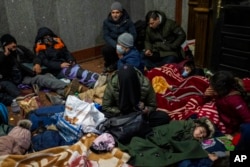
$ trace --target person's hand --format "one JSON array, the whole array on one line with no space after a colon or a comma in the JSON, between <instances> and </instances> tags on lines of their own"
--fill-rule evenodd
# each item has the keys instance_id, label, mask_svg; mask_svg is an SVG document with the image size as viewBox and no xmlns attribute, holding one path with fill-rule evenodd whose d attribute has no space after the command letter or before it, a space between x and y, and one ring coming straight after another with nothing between
<instances>
[{"instance_id":1,"label":"person's hand","mask_svg":"<svg viewBox=\"0 0 250 167\"><path fill-rule=\"evenodd\" d=\"M124 55L120 54L117 53L119 59L122 59L124 57L122 56Z\"/></svg>"},{"instance_id":2,"label":"person's hand","mask_svg":"<svg viewBox=\"0 0 250 167\"><path fill-rule=\"evenodd\" d=\"M63 62L62 64L61 62L61 68L67 68L71 66L71 64L67 62Z\"/></svg>"},{"instance_id":3,"label":"person's hand","mask_svg":"<svg viewBox=\"0 0 250 167\"><path fill-rule=\"evenodd\" d=\"M74 61L69 61L69 62L71 65L72 66L76 64L76 62Z\"/></svg>"},{"instance_id":4,"label":"person's hand","mask_svg":"<svg viewBox=\"0 0 250 167\"><path fill-rule=\"evenodd\" d=\"M214 161L218 159L218 156L215 154L209 153L208 156L210 160Z\"/></svg>"},{"instance_id":5,"label":"person's hand","mask_svg":"<svg viewBox=\"0 0 250 167\"><path fill-rule=\"evenodd\" d=\"M36 64L33 66L33 70L36 74L40 74L42 71L40 64Z\"/></svg>"},{"instance_id":6,"label":"person's hand","mask_svg":"<svg viewBox=\"0 0 250 167\"><path fill-rule=\"evenodd\" d=\"M141 110L144 110L145 108L145 107L144 103L140 101L138 104L138 108Z\"/></svg>"},{"instance_id":7,"label":"person's hand","mask_svg":"<svg viewBox=\"0 0 250 167\"><path fill-rule=\"evenodd\" d=\"M4 47L4 55L6 56L10 55L11 51L9 47L8 46L8 45Z\"/></svg>"},{"instance_id":8,"label":"person's hand","mask_svg":"<svg viewBox=\"0 0 250 167\"><path fill-rule=\"evenodd\" d=\"M147 50L143 53L147 56L152 56L154 54L150 51L152 50Z\"/></svg>"},{"instance_id":9,"label":"person's hand","mask_svg":"<svg viewBox=\"0 0 250 167\"><path fill-rule=\"evenodd\" d=\"M211 97L212 96L216 96L217 94L213 89L211 86L209 86L204 93L205 96L210 96Z\"/></svg>"}]
</instances>

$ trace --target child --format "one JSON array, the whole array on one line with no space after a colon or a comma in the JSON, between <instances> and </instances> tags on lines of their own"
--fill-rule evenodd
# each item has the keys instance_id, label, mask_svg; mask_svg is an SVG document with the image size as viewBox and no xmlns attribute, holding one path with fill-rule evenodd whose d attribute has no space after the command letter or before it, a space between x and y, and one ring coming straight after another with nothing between
<instances>
[{"instance_id":1,"label":"child","mask_svg":"<svg viewBox=\"0 0 250 167\"><path fill-rule=\"evenodd\" d=\"M124 64L130 65L138 69L143 73L144 71L144 66L142 62L140 53L139 52L134 46L134 39L132 35L128 33L124 33L118 36L117 45L116 51L119 58L118 63L117 62L118 68L116 69L120 69Z\"/></svg>"},{"instance_id":2,"label":"child","mask_svg":"<svg viewBox=\"0 0 250 167\"><path fill-rule=\"evenodd\" d=\"M210 85L205 92L206 97L207 96L211 96L215 98L216 106L221 120L224 124L226 128L226 133L233 134L239 131L240 129L240 125L244 123L250 123L250 111L245 100L246 94L242 87L240 86L238 82L235 78L230 72L226 71L220 71L216 73L210 78Z\"/></svg>"},{"instance_id":3,"label":"child","mask_svg":"<svg viewBox=\"0 0 250 167\"><path fill-rule=\"evenodd\" d=\"M31 134L30 129L32 124L30 120L26 120L26 119L24 120L20 120L17 125L17 126L12 129L6 136L1 136L0 139L0 155L13 154L25 154L25 152L29 149L31 142Z\"/></svg>"},{"instance_id":4,"label":"child","mask_svg":"<svg viewBox=\"0 0 250 167\"><path fill-rule=\"evenodd\" d=\"M197 75L200 76L205 76L204 71L200 68L196 68L195 65L194 61L189 60L189 62L188 60L185 64L184 62L182 75L184 78L188 78L187 77L196 75L197 77Z\"/></svg>"},{"instance_id":5,"label":"child","mask_svg":"<svg viewBox=\"0 0 250 167\"><path fill-rule=\"evenodd\" d=\"M185 120L174 120L169 122L169 124L165 124L160 126L154 127L152 133L147 135L146 139L138 137L133 137L130 143L126 146L119 143L119 148L126 152L128 152L131 157L131 165L136 166L155 166L156 161L159 166L169 166L184 160L193 159L208 158L208 154L201 146L200 140L213 137L214 131L214 126L210 120L204 117L204 118Z\"/></svg>"}]
</instances>

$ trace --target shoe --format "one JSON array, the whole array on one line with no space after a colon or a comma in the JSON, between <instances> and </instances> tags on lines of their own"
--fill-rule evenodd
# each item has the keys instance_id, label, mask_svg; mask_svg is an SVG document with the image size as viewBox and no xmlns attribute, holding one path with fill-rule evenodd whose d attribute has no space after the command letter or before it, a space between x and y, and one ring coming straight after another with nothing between
<instances>
[{"instance_id":1,"label":"shoe","mask_svg":"<svg viewBox=\"0 0 250 167\"><path fill-rule=\"evenodd\" d=\"M65 100L63 100L61 96L57 95L53 95L49 93L45 93L46 96L53 106L54 105L60 105L65 104Z\"/></svg>"},{"instance_id":2,"label":"shoe","mask_svg":"<svg viewBox=\"0 0 250 167\"><path fill-rule=\"evenodd\" d=\"M104 73L110 73L116 70L117 68L117 63L113 64L107 67L104 67L103 72Z\"/></svg>"},{"instance_id":3,"label":"shoe","mask_svg":"<svg viewBox=\"0 0 250 167\"><path fill-rule=\"evenodd\" d=\"M99 87L104 85L105 83L106 85L107 80L107 76L105 75L99 75L99 76L93 88Z\"/></svg>"},{"instance_id":4,"label":"shoe","mask_svg":"<svg viewBox=\"0 0 250 167\"><path fill-rule=\"evenodd\" d=\"M64 95L65 99L68 95L74 95L76 93L81 93L82 91L83 85L80 84L78 79L76 78L72 80L69 85L68 84L64 90Z\"/></svg>"}]
</instances>

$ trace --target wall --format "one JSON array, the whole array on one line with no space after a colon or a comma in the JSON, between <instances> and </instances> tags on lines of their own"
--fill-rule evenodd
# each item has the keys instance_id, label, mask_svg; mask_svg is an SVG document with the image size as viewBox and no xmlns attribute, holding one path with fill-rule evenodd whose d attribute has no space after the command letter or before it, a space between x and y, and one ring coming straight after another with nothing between
<instances>
[{"instance_id":1,"label":"wall","mask_svg":"<svg viewBox=\"0 0 250 167\"><path fill-rule=\"evenodd\" d=\"M64 0L0 0L0 24L1 22L0 31L0 35L6 33L10 33L15 36L19 44L21 44L31 49L33 46L36 34L39 27L46 26L52 29L57 35L61 36L71 52L76 51L97 46L103 44L102 33L102 25L103 21L107 16L110 10L110 6L114 0L70 0L72 1ZM144 19L146 12L152 9L159 9L165 11L168 17L174 19L175 17L175 1L171 0L130 0L132 1L124 0L119 0L130 15L133 21L140 19ZM187 0L183 0L184 13L182 10L183 17L182 21L184 30L186 30L186 20L187 18L185 13L187 4Z\"/></svg>"}]
</instances>

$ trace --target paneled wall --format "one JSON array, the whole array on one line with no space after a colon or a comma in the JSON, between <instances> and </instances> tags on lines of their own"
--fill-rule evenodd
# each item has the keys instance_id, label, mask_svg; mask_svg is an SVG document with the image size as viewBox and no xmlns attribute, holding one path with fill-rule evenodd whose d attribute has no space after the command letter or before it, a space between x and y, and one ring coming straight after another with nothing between
<instances>
[{"instance_id":1,"label":"paneled wall","mask_svg":"<svg viewBox=\"0 0 250 167\"><path fill-rule=\"evenodd\" d=\"M57 35L61 36L71 52L99 46L103 44L102 31L102 25L103 21L107 16L110 10L110 6L115 0L70 0L72 1L64 0L0 0L0 36L7 32L12 34L17 38L18 43L32 49L37 31L39 27L44 26L50 27ZM176 1L170 0L120 0L124 7L130 15L133 21L140 19L144 19L146 12L152 9L159 9L164 11L170 19L175 19ZM188 9L187 0L179 0L183 5L177 9L184 9L181 11L182 15L181 22L184 29L187 30L187 15Z\"/></svg>"}]
</instances>

